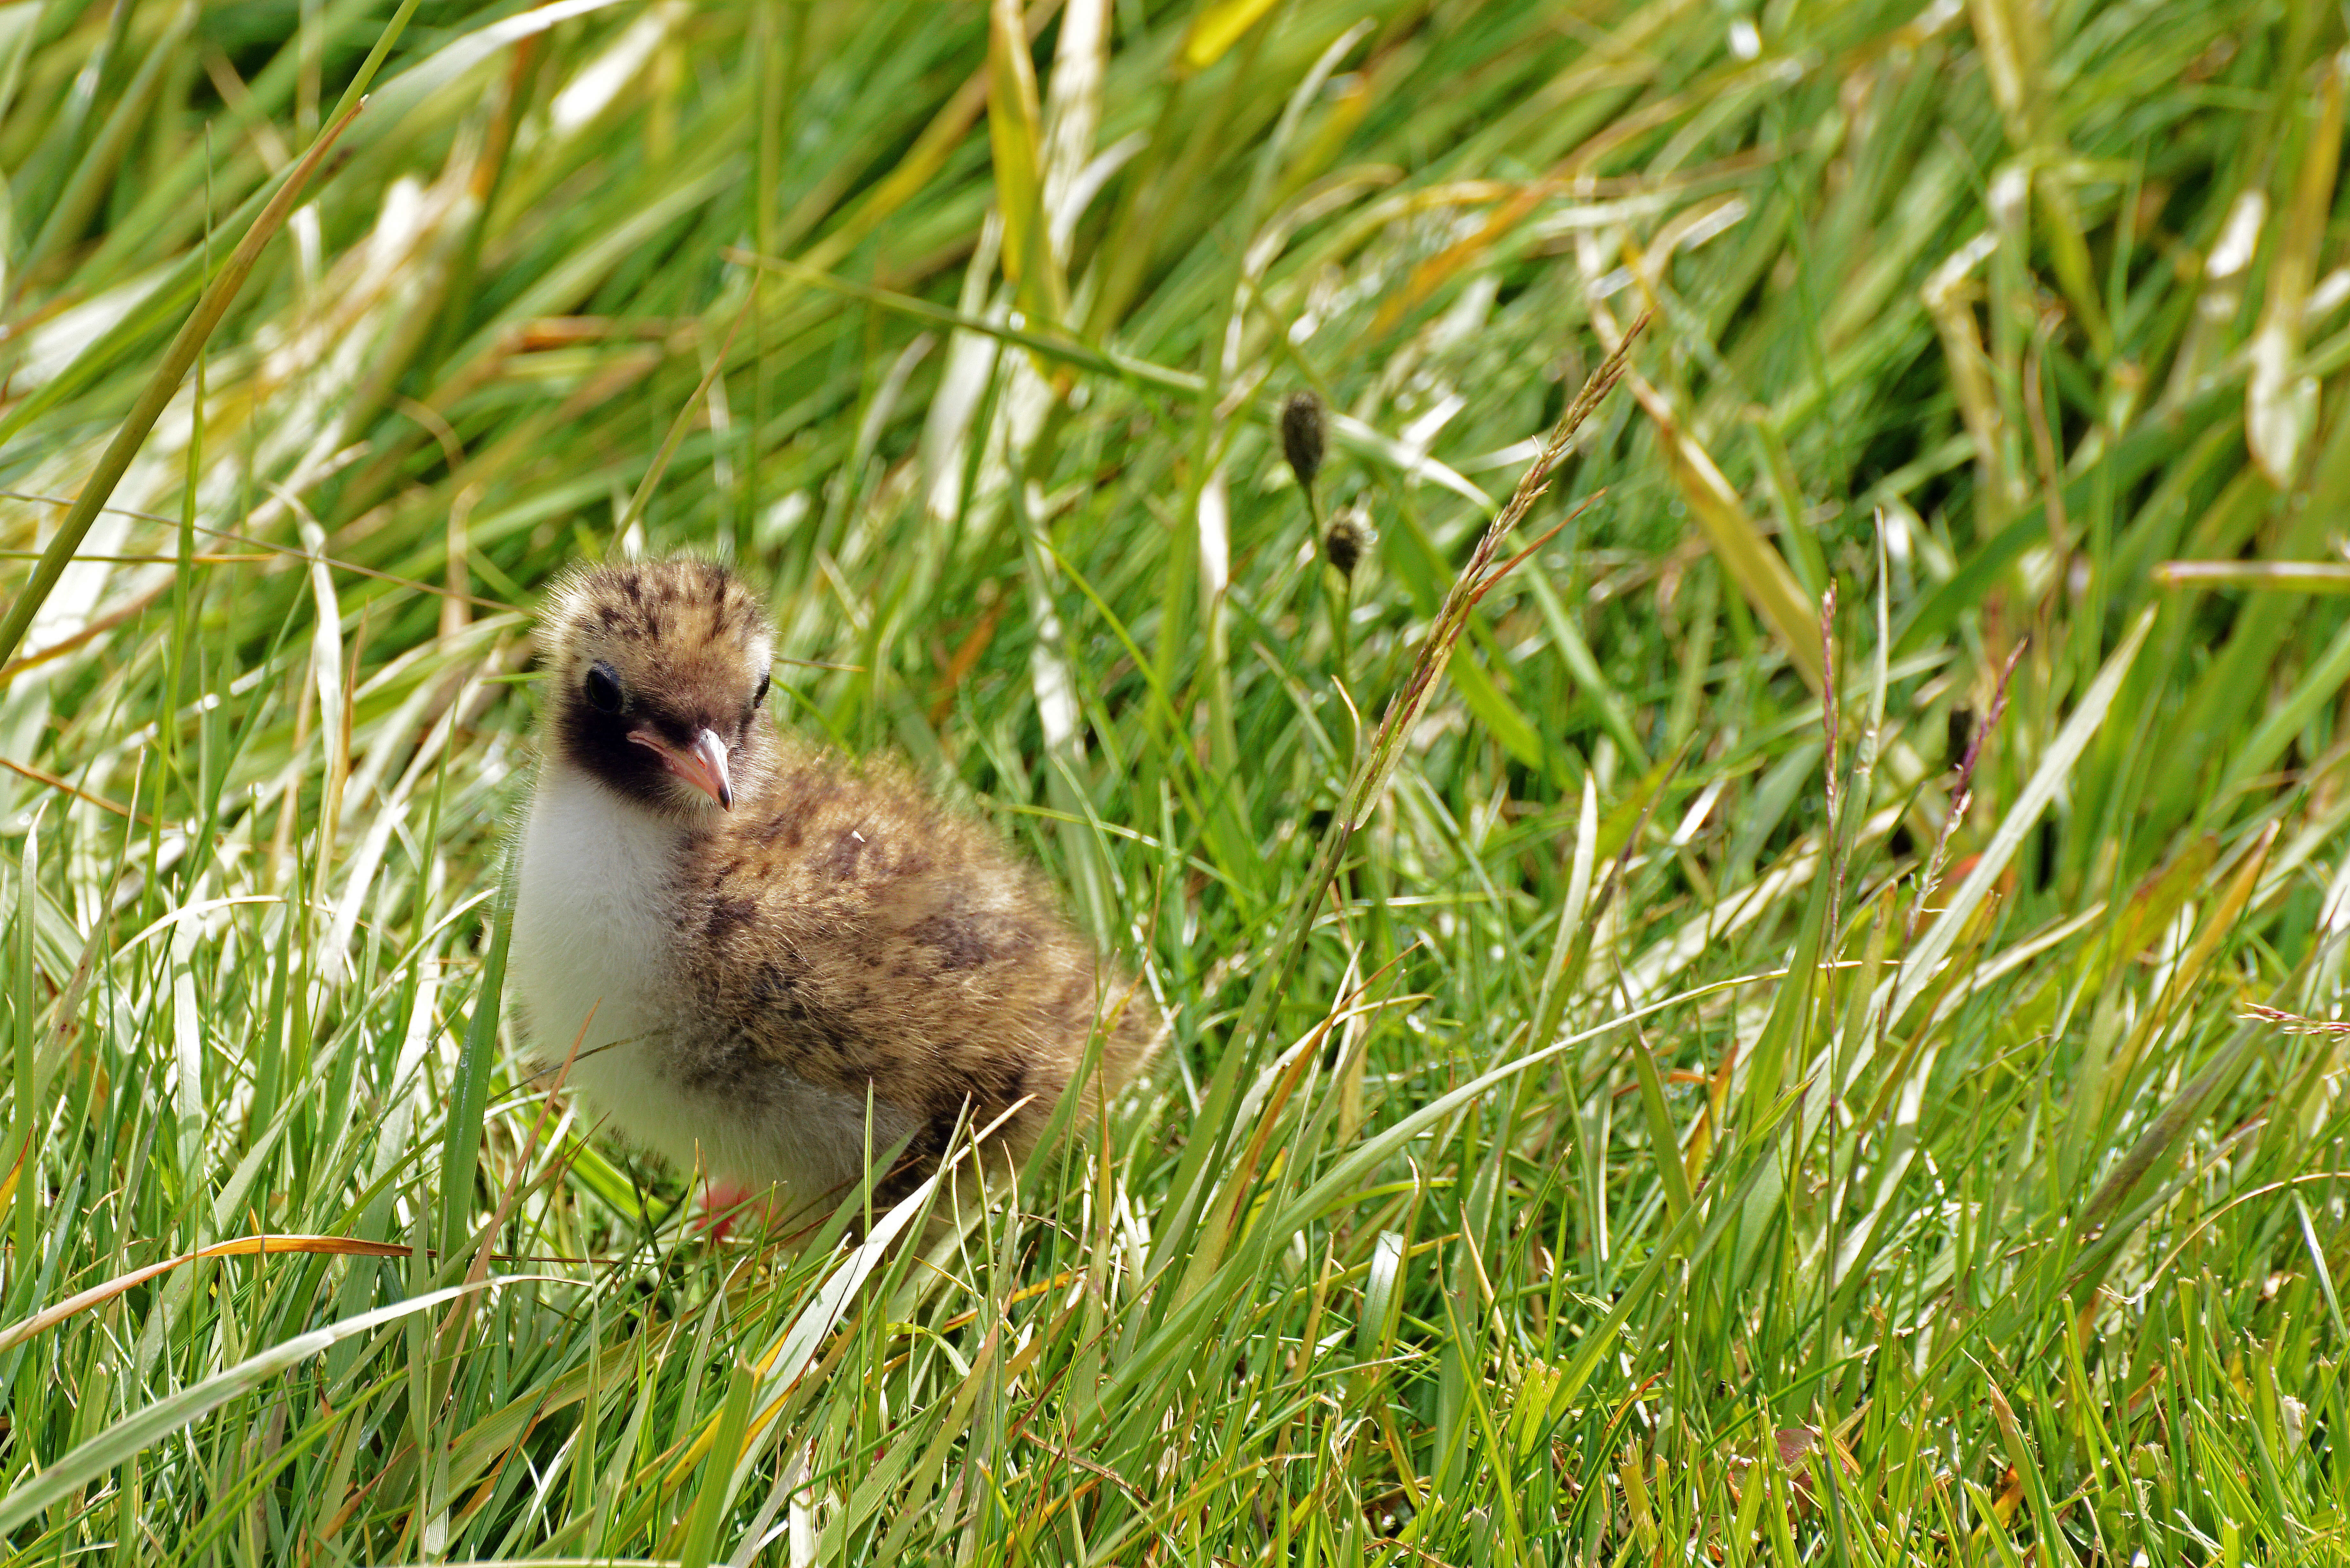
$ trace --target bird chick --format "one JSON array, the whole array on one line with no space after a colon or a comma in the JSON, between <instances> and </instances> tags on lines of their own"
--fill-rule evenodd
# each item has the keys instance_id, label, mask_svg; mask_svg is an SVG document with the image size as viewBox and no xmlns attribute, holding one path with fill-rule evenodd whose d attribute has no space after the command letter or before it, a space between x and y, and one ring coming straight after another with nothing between
<instances>
[{"instance_id":1,"label":"bird chick","mask_svg":"<svg viewBox=\"0 0 2350 1568\"><path fill-rule=\"evenodd\" d=\"M1079 1072L1101 1012L1097 1070L1077 1089L1089 1110L1144 1067L1160 1034L1156 1009L1067 927L1043 885L981 826L946 809L889 763L856 763L778 730L766 709L774 633L756 597L723 566L681 560L608 566L570 575L555 587L537 636L544 672L540 769L523 835L509 971L536 1063L557 1068L577 1049L567 1082L593 1108L640 1147L727 1187L803 1205L850 1189L875 1158L906 1139L904 1158L879 1192L888 1199L928 1176L962 1121L978 1129L1012 1112L993 1142L1022 1156Z\"/></svg>"}]
</instances>

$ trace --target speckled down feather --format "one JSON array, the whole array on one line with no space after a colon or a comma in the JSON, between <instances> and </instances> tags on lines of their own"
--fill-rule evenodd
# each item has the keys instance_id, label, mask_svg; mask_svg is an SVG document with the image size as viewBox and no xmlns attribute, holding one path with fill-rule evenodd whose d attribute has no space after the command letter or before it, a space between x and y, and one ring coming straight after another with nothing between
<instances>
[{"instance_id":1,"label":"speckled down feather","mask_svg":"<svg viewBox=\"0 0 2350 1568\"><path fill-rule=\"evenodd\" d=\"M854 762L777 731L764 704L772 645L765 615L739 578L707 562L608 566L559 584L540 632L546 695L541 773L526 823L511 970L537 1061L553 1067L578 1048L569 1083L620 1131L658 1153L742 1186L785 1185L794 1202L813 1201L858 1179L866 1155L908 1139L906 1158L884 1195L930 1172L961 1121L982 1127L1018 1106L998 1137L1024 1154L1082 1066L1099 1022L1098 1070L1078 1089L1087 1109L1144 1068L1162 1031L1147 993L1097 959L1058 913L1047 888L985 828L944 807L888 762Z\"/></svg>"}]
</instances>

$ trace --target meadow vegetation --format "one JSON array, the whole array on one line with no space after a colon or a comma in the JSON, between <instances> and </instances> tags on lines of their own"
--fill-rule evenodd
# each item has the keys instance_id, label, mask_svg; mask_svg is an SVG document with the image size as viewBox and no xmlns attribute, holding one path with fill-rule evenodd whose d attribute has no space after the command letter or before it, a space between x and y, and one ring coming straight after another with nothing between
<instances>
[{"instance_id":1,"label":"meadow vegetation","mask_svg":"<svg viewBox=\"0 0 2350 1568\"><path fill-rule=\"evenodd\" d=\"M23 0L0 11L0 879L7 1032L0 1062L0 1541L23 1563L756 1563L2220 1564L2350 1552L2341 977L2350 926L2350 203L2341 196L2345 21L2311 0ZM942 1239L855 1194L790 1249L700 1235L684 1177L638 1161L515 1068L500 997L500 868L529 762L531 607L569 562L673 549L729 556L773 591L790 722L910 763L1017 840L1173 1020L1163 1072ZM1645 311L1649 323L1524 516L1484 537L1573 399ZM1325 400L1327 452L1309 496L1282 457L1281 409L1300 390ZM1317 553L1336 519L1371 536L1346 593Z\"/></svg>"}]
</instances>

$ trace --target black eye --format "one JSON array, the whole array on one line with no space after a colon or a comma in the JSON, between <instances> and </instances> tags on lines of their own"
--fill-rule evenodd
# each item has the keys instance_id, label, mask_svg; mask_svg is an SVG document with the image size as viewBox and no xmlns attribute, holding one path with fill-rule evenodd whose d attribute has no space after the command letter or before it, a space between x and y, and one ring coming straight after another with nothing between
<instances>
[{"instance_id":1,"label":"black eye","mask_svg":"<svg viewBox=\"0 0 2350 1568\"><path fill-rule=\"evenodd\" d=\"M622 691L618 676L608 664L599 661L590 667L584 680L584 694L590 706L606 714L618 714L622 705Z\"/></svg>"},{"instance_id":2,"label":"black eye","mask_svg":"<svg viewBox=\"0 0 2350 1568\"><path fill-rule=\"evenodd\" d=\"M771 678L769 674L763 673L754 692L752 704L754 711L762 705L770 687Z\"/></svg>"}]
</instances>

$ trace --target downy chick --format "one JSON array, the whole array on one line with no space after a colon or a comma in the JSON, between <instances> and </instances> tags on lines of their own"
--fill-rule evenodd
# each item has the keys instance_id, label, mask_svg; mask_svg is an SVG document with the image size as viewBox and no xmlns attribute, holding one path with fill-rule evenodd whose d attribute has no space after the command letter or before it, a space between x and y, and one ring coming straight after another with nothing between
<instances>
[{"instance_id":1,"label":"downy chick","mask_svg":"<svg viewBox=\"0 0 2350 1568\"><path fill-rule=\"evenodd\" d=\"M1145 1066L1161 1033L1155 1008L1131 981L1106 970L1055 909L1048 890L984 828L941 806L894 766L855 763L778 730L767 711L773 635L761 604L722 566L681 560L608 566L570 575L555 587L537 637L544 673L540 770L525 825L509 968L536 1063L557 1068L578 1045L567 1082L593 1111L640 1146L740 1195L782 1187L785 1204L827 1203L902 1137L907 1151L878 1196L889 1199L932 1170L961 1121L977 1129L1024 1101L993 1141L1024 1155L1082 1064L1099 1012L1104 1033L1096 1074L1079 1091L1088 1110Z\"/></svg>"}]
</instances>

